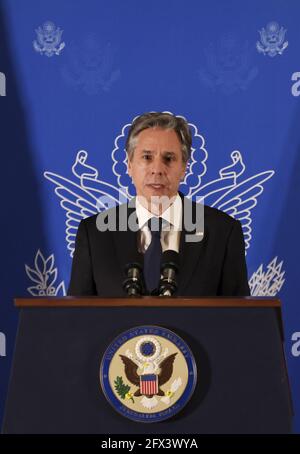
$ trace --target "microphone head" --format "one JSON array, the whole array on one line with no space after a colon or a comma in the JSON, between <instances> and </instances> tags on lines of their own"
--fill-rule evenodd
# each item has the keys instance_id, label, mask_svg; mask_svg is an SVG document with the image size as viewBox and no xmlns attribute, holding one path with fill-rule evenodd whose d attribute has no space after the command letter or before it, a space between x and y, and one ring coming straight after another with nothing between
<instances>
[{"instance_id":1,"label":"microphone head","mask_svg":"<svg viewBox=\"0 0 300 454\"><path fill-rule=\"evenodd\" d=\"M130 296L140 296L143 288L143 282L142 275L143 277L142 267L139 263L135 262L131 262L126 265L124 270L125 272L126 277L124 281L123 282L123 288L129 297Z\"/></svg>"},{"instance_id":2,"label":"microphone head","mask_svg":"<svg viewBox=\"0 0 300 454\"><path fill-rule=\"evenodd\" d=\"M179 268L179 254L173 250L168 250L163 253L161 264L161 276L159 290L159 296L173 296L177 289L176 275L177 275Z\"/></svg>"},{"instance_id":3,"label":"microphone head","mask_svg":"<svg viewBox=\"0 0 300 454\"><path fill-rule=\"evenodd\" d=\"M161 267L161 271L162 271L166 268L172 268L177 272L179 269L179 253L173 250L167 250L162 254Z\"/></svg>"},{"instance_id":4,"label":"microphone head","mask_svg":"<svg viewBox=\"0 0 300 454\"><path fill-rule=\"evenodd\" d=\"M140 272L142 272L143 269L141 265L137 262L132 262L128 263L125 267L124 272L125 270L125 274L128 274L128 271L131 269L136 269Z\"/></svg>"}]
</instances>

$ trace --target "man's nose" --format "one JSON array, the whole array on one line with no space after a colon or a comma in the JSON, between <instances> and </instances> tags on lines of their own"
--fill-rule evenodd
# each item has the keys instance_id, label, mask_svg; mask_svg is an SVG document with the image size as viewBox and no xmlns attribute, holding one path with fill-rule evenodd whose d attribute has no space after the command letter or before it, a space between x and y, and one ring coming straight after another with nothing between
<instances>
[{"instance_id":1,"label":"man's nose","mask_svg":"<svg viewBox=\"0 0 300 454\"><path fill-rule=\"evenodd\" d=\"M164 164L161 159L154 159L152 163L151 172L154 176L154 174L162 175L164 170Z\"/></svg>"}]
</instances>

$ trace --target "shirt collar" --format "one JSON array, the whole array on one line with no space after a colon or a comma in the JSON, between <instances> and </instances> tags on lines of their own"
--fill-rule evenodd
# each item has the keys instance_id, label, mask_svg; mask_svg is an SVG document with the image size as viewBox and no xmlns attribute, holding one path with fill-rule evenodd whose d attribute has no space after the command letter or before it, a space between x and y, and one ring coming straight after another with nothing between
<instances>
[{"instance_id":1,"label":"shirt collar","mask_svg":"<svg viewBox=\"0 0 300 454\"><path fill-rule=\"evenodd\" d=\"M181 198L177 192L175 199L171 205L160 215L160 217L174 227L175 230L181 230L182 220L182 202ZM150 218L155 217L159 217L148 211L139 201L137 196L136 198L136 212L138 220L139 229L142 229L149 220Z\"/></svg>"}]
</instances>

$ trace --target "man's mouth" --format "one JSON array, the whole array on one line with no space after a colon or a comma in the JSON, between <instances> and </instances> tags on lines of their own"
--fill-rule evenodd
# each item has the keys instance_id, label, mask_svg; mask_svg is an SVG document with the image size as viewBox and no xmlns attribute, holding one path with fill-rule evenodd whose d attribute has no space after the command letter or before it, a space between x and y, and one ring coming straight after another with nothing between
<instances>
[{"instance_id":1,"label":"man's mouth","mask_svg":"<svg viewBox=\"0 0 300 454\"><path fill-rule=\"evenodd\" d=\"M150 184L146 185L154 189L162 189L166 186L162 184L158 184L154 183L152 184Z\"/></svg>"}]
</instances>

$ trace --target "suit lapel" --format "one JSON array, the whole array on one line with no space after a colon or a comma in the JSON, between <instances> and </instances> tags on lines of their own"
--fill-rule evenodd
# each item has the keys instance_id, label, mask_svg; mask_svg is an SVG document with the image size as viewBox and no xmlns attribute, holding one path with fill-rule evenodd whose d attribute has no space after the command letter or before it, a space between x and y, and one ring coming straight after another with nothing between
<instances>
[{"instance_id":1,"label":"suit lapel","mask_svg":"<svg viewBox=\"0 0 300 454\"><path fill-rule=\"evenodd\" d=\"M128 205L125 204L118 207L117 212L117 227L119 224L119 217L121 216L126 219L127 225L127 230L125 231L118 230L112 232L113 234L113 239L118 260L119 264L121 268L122 274L125 278L125 274L124 272L125 268L128 263L136 262L143 266L143 255L138 252L138 231L132 231L132 229L128 228L128 220L130 217L130 222L137 223L137 219L136 215L135 206L129 208Z\"/></svg>"},{"instance_id":2,"label":"suit lapel","mask_svg":"<svg viewBox=\"0 0 300 454\"><path fill-rule=\"evenodd\" d=\"M180 262L180 266L178 278L178 294L182 294L182 293L189 283L189 282L196 270L199 261L204 260L204 244L207 240L207 232L205 232L205 235L202 241L193 242L187 241L191 234L196 235L196 228L192 232L185 230L185 218L187 214L191 214L189 209L187 213L186 209L188 204L190 204L190 208L191 210L193 202L185 198L180 194L182 196L183 216L183 223L180 240L179 258Z\"/></svg>"}]
</instances>

